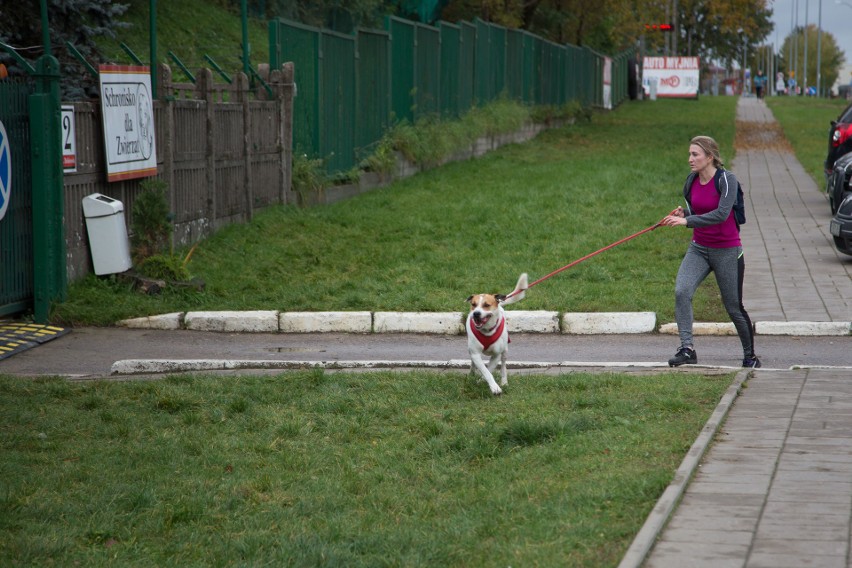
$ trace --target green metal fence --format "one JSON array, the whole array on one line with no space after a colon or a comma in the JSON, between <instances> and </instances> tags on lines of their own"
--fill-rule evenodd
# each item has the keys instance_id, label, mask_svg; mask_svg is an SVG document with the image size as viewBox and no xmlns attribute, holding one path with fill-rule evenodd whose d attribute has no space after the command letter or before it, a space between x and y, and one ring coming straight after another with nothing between
<instances>
[{"instance_id":1,"label":"green metal fence","mask_svg":"<svg viewBox=\"0 0 852 568\"><path fill-rule=\"evenodd\" d=\"M0 316L21 312L28 308L31 303L33 294L33 241L32 218L32 177L29 147L29 107L28 100L33 91L32 81L0 80L0 121L4 126L7 138L0 142L0 151L4 152L0 159L0 167L6 167L5 159L11 158L11 181L6 212L0 222Z\"/></svg>"},{"instance_id":2,"label":"green metal fence","mask_svg":"<svg viewBox=\"0 0 852 568\"><path fill-rule=\"evenodd\" d=\"M294 150L324 159L329 173L344 171L355 167L390 125L399 121L413 122L430 116L458 117L474 107L505 96L529 105L561 105L574 100L585 106L616 106L627 98L627 64L633 49L610 58L586 48L557 44L522 30L513 30L477 19L472 22L446 23L430 26L395 17L387 17L384 30L359 30L349 36L281 19L269 22L270 65L277 69L286 61L294 61L297 91L294 108Z\"/></svg>"}]
</instances>

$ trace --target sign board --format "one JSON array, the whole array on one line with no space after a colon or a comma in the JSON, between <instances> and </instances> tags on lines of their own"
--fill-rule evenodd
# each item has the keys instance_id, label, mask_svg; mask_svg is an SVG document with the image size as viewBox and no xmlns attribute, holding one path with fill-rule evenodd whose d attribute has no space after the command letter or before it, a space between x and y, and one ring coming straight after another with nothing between
<instances>
[{"instance_id":1,"label":"sign board","mask_svg":"<svg viewBox=\"0 0 852 568\"><path fill-rule=\"evenodd\" d=\"M62 149L63 173L73 173L77 171L76 152L76 137L75 128L74 107L63 105L61 108Z\"/></svg>"},{"instance_id":2,"label":"sign board","mask_svg":"<svg viewBox=\"0 0 852 568\"><path fill-rule=\"evenodd\" d=\"M99 65L102 117L107 165L107 175L110 182L143 177L153 176L157 174L153 105L151 94L149 67L144 66Z\"/></svg>"},{"instance_id":3,"label":"sign board","mask_svg":"<svg viewBox=\"0 0 852 568\"><path fill-rule=\"evenodd\" d=\"M4 217L8 209L9 201L11 196L12 180L12 167L11 150L8 136L2 121L0 121L0 220Z\"/></svg>"},{"instance_id":4,"label":"sign board","mask_svg":"<svg viewBox=\"0 0 852 568\"><path fill-rule=\"evenodd\" d=\"M643 87L645 95L650 95L650 82L656 82L656 97L697 98L699 93L699 57L644 57L643 64Z\"/></svg>"}]
</instances>

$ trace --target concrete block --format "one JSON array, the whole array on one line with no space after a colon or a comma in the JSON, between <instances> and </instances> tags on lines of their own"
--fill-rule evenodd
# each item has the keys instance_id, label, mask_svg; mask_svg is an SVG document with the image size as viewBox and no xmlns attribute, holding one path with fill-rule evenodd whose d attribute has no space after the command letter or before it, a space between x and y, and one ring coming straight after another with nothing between
<instances>
[{"instance_id":1,"label":"concrete block","mask_svg":"<svg viewBox=\"0 0 852 568\"><path fill-rule=\"evenodd\" d=\"M755 325L755 333L763 335L815 336L846 336L850 335L851 322L788 322L771 321L767 322L757 322Z\"/></svg>"},{"instance_id":2,"label":"concrete block","mask_svg":"<svg viewBox=\"0 0 852 568\"><path fill-rule=\"evenodd\" d=\"M693 327L693 335L703 335L718 336L737 335L736 329L733 323L694 322ZM678 331L676 322L661 325L658 333L677 335Z\"/></svg>"},{"instance_id":3,"label":"concrete block","mask_svg":"<svg viewBox=\"0 0 852 568\"><path fill-rule=\"evenodd\" d=\"M373 330L377 333L425 333L448 334L461 334L464 330L461 312L436 313L432 312L375 312Z\"/></svg>"},{"instance_id":4,"label":"concrete block","mask_svg":"<svg viewBox=\"0 0 852 568\"><path fill-rule=\"evenodd\" d=\"M652 312L604 312L600 313L564 313L562 331L567 334L611 334L644 333L654 331L656 324L656 314Z\"/></svg>"},{"instance_id":5,"label":"concrete block","mask_svg":"<svg viewBox=\"0 0 852 568\"><path fill-rule=\"evenodd\" d=\"M363 311L357 312L282 312L279 316L279 331L286 333L340 332L361 333L370 333L372 329L372 313Z\"/></svg>"},{"instance_id":6,"label":"concrete block","mask_svg":"<svg viewBox=\"0 0 852 568\"><path fill-rule=\"evenodd\" d=\"M117 323L120 326L137 329L168 330L174 330L181 329L184 312L171 313L123 320Z\"/></svg>"},{"instance_id":7,"label":"concrete block","mask_svg":"<svg viewBox=\"0 0 852 568\"><path fill-rule=\"evenodd\" d=\"M506 320L510 332L556 333L559 333L559 327L558 312L540 311L506 310Z\"/></svg>"},{"instance_id":8,"label":"concrete block","mask_svg":"<svg viewBox=\"0 0 852 568\"><path fill-rule=\"evenodd\" d=\"M215 312L188 312L183 320L187 329L202 331L241 332L278 332L278 311L219 311Z\"/></svg>"}]
</instances>

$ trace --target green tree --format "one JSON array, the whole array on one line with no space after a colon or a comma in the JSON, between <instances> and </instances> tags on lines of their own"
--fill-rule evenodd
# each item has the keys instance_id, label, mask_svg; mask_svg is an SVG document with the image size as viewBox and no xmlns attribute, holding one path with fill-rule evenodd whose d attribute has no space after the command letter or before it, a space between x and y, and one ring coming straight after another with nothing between
<instances>
[{"instance_id":1,"label":"green tree","mask_svg":"<svg viewBox=\"0 0 852 568\"><path fill-rule=\"evenodd\" d=\"M840 49L834 36L829 32L823 30L820 39L818 27L812 23L807 28L799 27L792 32L786 37L778 55L780 60L780 67L789 70L798 69L797 84L803 86L817 86L817 43L820 42L820 72L821 88L826 91L835 83L846 60L844 52ZM807 40L808 58L806 71L804 56L805 37ZM807 77L802 76L807 70Z\"/></svg>"},{"instance_id":2,"label":"green tree","mask_svg":"<svg viewBox=\"0 0 852 568\"><path fill-rule=\"evenodd\" d=\"M119 20L129 7L128 3L118 3L111 0L51 0L48 4L48 21L53 55L59 60L62 71L63 101L96 96L98 91L96 82L69 53L64 42L69 42L87 59L96 61L97 50L94 39L103 35L114 38L117 30L124 26ZM43 55L40 0L4 0L0 5L0 41L15 47L24 59L32 61ZM13 58L0 50L0 62L6 64L12 74L24 74L24 70L19 68Z\"/></svg>"}]
</instances>

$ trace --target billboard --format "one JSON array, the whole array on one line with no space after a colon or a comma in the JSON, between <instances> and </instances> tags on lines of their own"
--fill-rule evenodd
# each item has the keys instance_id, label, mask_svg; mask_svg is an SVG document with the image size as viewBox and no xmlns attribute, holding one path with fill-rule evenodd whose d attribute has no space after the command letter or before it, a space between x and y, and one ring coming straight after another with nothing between
<instances>
[{"instance_id":1,"label":"billboard","mask_svg":"<svg viewBox=\"0 0 852 568\"><path fill-rule=\"evenodd\" d=\"M697 98L699 91L699 57L643 57L643 88L646 96L650 95L650 83L656 80L656 97Z\"/></svg>"}]
</instances>

